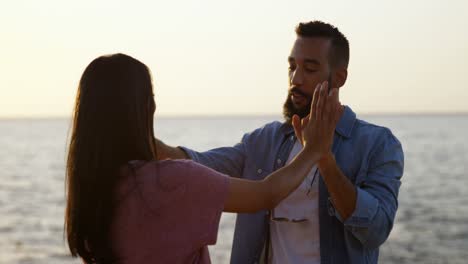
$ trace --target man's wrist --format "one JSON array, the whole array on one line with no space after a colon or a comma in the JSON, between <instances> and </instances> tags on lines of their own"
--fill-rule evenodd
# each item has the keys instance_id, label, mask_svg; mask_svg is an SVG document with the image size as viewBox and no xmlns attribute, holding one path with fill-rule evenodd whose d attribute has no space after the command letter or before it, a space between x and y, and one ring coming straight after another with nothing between
<instances>
[{"instance_id":1,"label":"man's wrist","mask_svg":"<svg viewBox=\"0 0 468 264\"><path fill-rule=\"evenodd\" d=\"M319 159L318 166L320 170L322 173L326 173L331 167L335 165L336 161L334 156L332 152L328 152L328 153L324 155Z\"/></svg>"},{"instance_id":2,"label":"man's wrist","mask_svg":"<svg viewBox=\"0 0 468 264\"><path fill-rule=\"evenodd\" d=\"M307 156L313 160L314 160L314 163L319 161L320 159L320 154L317 152L311 147L308 146L310 145L306 145L302 150L301 152L302 152Z\"/></svg>"}]
</instances>

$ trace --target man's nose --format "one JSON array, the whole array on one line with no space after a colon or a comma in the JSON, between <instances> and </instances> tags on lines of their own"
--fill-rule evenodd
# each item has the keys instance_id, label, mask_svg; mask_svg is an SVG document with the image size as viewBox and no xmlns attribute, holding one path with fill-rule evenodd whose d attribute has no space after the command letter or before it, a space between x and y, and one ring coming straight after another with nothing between
<instances>
[{"instance_id":1,"label":"man's nose","mask_svg":"<svg viewBox=\"0 0 468 264\"><path fill-rule=\"evenodd\" d=\"M301 70L297 68L291 73L290 78L290 83L295 86L298 86L303 84L303 75L302 70Z\"/></svg>"}]
</instances>

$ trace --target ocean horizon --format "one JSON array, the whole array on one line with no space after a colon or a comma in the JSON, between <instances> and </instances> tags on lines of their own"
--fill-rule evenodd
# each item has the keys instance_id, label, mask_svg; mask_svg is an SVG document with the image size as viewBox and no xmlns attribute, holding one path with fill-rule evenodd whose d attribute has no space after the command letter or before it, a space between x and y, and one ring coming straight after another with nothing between
<instances>
[{"instance_id":1,"label":"ocean horizon","mask_svg":"<svg viewBox=\"0 0 468 264\"><path fill-rule=\"evenodd\" d=\"M282 113L265 113L243 114L244 113L213 114L160 114L156 111L155 115L155 119L187 119L185 118L198 119L223 118L272 118L281 121L282 117ZM362 119L376 117L426 117L449 116L468 116L468 111L423 111L419 112L356 112L357 116ZM71 119L72 114L68 115L44 115L38 116L28 115L6 116L0 115L0 121L3 120L54 120Z\"/></svg>"}]
</instances>

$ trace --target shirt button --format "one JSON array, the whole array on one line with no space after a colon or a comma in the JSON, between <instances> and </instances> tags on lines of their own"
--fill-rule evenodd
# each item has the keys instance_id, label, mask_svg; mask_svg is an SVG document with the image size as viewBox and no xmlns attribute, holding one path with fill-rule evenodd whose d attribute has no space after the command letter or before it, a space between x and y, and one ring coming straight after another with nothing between
<instances>
[{"instance_id":1,"label":"shirt button","mask_svg":"<svg viewBox=\"0 0 468 264\"><path fill-rule=\"evenodd\" d=\"M277 164L281 164L282 160L281 162L281 159L278 159L277 162Z\"/></svg>"},{"instance_id":2,"label":"shirt button","mask_svg":"<svg viewBox=\"0 0 468 264\"><path fill-rule=\"evenodd\" d=\"M262 169L258 169L257 172L258 174L262 173Z\"/></svg>"}]
</instances>

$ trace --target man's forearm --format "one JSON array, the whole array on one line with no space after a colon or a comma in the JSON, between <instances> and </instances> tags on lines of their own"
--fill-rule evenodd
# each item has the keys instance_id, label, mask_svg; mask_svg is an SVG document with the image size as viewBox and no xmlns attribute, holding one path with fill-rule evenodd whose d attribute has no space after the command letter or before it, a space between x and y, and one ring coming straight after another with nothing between
<instances>
[{"instance_id":1,"label":"man's forearm","mask_svg":"<svg viewBox=\"0 0 468 264\"><path fill-rule=\"evenodd\" d=\"M167 145L159 139L155 139L158 158L158 160L171 159L189 159L190 157L180 148Z\"/></svg>"},{"instance_id":2,"label":"man's forearm","mask_svg":"<svg viewBox=\"0 0 468 264\"><path fill-rule=\"evenodd\" d=\"M319 169L322 176L332 199L333 204L335 208L338 212L344 221L353 214L356 206L356 199L357 197L356 190L353 184L342 172L338 166L334 157L331 153L322 158L319 163Z\"/></svg>"}]
</instances>

